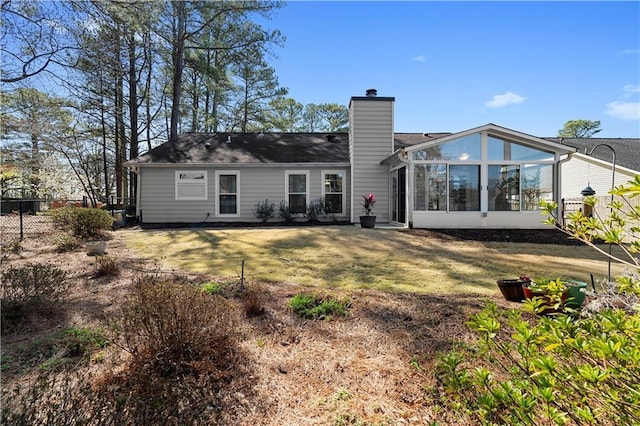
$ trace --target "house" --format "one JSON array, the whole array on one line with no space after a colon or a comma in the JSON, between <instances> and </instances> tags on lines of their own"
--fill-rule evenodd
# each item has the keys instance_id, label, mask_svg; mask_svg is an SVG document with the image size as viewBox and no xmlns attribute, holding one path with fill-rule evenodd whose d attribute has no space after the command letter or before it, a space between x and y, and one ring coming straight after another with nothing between
<instances>
[{"instance_id":1,"label":"house","mask_svg":"<svg viewBox=\"0 0 640 426\"><path fill-rule=\"evenodd\" d=\"M589 186L599 195L606 196L612 186L614 177L616 186L622 185L633 179L635 175L640 175L640 139L636 138L546 138L549 140L570 146L577 150L568 161L562 163L561 199L581 197L582 190ZM613 164L615 158L615 177L613 171Z\"/></svg>"},{"instance_id":2,"label":"house","mask_svg":"<svg viewBox=\"0 0 640 426\"><path fill-rule=\"evenodd\" d=\"M580 147L563 141L541 138L492 124L488 124L456 133L394 133L394 98L378 96L372 88L366 95L351 97L349 107L349 132L334 134L306 133L185 133L128 162L128 166L138 175L137 213L143 225L158 225L235 222L259 222L254 213L256 204L267 199L278 204L285 201L294 214L302 216L310 203L322 199L327 207L329 220L357 223L361 210L362 194L374 193L377 200L374 211L378 222L418 228L544 228L538 202L543 199L560 202L565 164Z\"/></svg>"}]
</instances>

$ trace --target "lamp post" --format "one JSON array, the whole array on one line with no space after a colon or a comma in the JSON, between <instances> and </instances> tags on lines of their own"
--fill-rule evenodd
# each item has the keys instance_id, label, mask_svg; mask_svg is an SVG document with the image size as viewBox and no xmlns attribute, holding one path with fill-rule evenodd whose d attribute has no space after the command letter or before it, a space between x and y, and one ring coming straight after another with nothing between
<instances>
[{"instance_id":1,"label":"lamp post","mask_svg":"<svg viewBox=\"0 0 640 426\"><path fill-rule=\"evenodd\" d=\"M607 144L603 143L595 146L588 151L586 155L592 155L595 150L600 147L605 147L612 151L612 179L611 190L615 189L615 177L616 157L616 153L613 147ZM608 270L608 282L611 283L611 249L612 247L609 241L609 247ZM610 213L613 213L613 205L614 197L613 193L611 193Z\"/></svg>"}]
</instances>

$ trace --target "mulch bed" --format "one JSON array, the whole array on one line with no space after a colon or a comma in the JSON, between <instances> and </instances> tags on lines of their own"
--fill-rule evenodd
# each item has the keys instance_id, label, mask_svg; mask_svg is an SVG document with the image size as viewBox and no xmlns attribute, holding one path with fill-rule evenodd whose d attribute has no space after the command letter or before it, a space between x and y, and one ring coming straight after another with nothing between
<instances>
[{"instance_id":1,"label":"mulch bed","mask_svg":"<svg viewBox=\"0 0 640 426\"><path fill-rule=\"evenodd\" d=\"M536 229L532 230L524 229L411 229L406 231L412 235L423 236L429 238L447 240L462 240L492 242L504 242L565 245L582 245L583 243L570 237L561 231L556 229Z\"/></svg>"}]
</instances>

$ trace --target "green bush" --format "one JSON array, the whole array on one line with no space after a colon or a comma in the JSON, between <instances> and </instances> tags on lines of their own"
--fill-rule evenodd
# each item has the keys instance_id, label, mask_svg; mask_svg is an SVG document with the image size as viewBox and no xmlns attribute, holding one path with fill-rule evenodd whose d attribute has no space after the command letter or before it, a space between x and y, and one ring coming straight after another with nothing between
<instances>
[{"instance_id":1,"label":"green bush","mask_svg":"<svg viewBox=\"0 0 640 426\"><path fill-rule=\"evenodd\" d=\"M291 208L287 202L285 201L281 201L279 205L279 217L286 222L289 223L293 222L294 217L294 213L292 212Z\"/></svg>"},{"instance_id":2,"label":"green bush","mask_svg":"<svg viewBox=\"0 0 640 426\"><path fill-rule=\"evenodd\" d=\"M275 208L275 203L271 202L267 199L266 199L255 204L254 215L264 223L266 223L274 216Z\"/></svg>"},{"instance_id":3,"label":"green bush","mask_svg":"<svg viewBox=\"0 0 640 426\"><path fill-rule=\"evenodd\" d=\"M225 363L235 347L237 315L232 303L218 295L209 295L194 285L163 281L153 283L142 281L136 285L135 290L122 306L115 327L114 341L133 356L137 367L149 369L147 373L166 377L195 372L198 365L216 369L225 367Z\"/></svg>"},{"instance_id":4,"label":"green bush","mask_svg":"<svg viewBox=\"0 0 640 426\"><path fill-rule=\"evenodd\" d=\"M46 316L57 311L59 300L64 296L68 289L67 273L53 265L45 263L33 263L27 265L7 267L2 274L2 298L0 302L0 310L2 322L2 333L10 332L21 324L26 322L30 315L37 313Z\"/></svg>"},{"instance_id":5,"label":"green bush","mask_svg":"<svg viewBox=\"0 0 640 426\"><path fill-rule=\"evenodd\" d=\"M303 293L295 296L290 300L289 305L292 310L297 314L305 318L318 319L328 319L332 316L336 315L347 316L350 305L349 300L339 300L332 296L325 295Z\"/></svg>"},{"instance_id":6,"label":"green bush","mask_svg":"<svg viewBox=\"0 0 640 426\"><path fill-rule=\"evenodd\" d=\"M105 231L111 229L114 219L107 211L95 208L68 207L54 209L49 212L55 225L62 230L70 232L76 237L84 239L100 235Z\"/></svg>"},{"instance_id":7,"label":"green bush","mask_svg":"<svg viewBox=\"0 0 640 426\"><path fill-rule=\"evenodd\" d=\"M317 221L320 217L325 216L325 203L323 199L318 199L311 201L307 207L306 216L311 221Z\"/></svg>"},{"instance_id":8,"label":"green bush","mask_svg":"<svg viewBox=\"0 0 640 426\"><path fill-rule=\"evenodd\" d=\"M60 253L69 252L81 247L81 241L76 237L72 235L67 234L63 234L56 237L55 242L56 248L56 252Z\"/></svg>"},{"instance_id":9,"label":"green bush","mask_svg":"<svg viewBox=\"0 0 640 426\"><path fill-rule=\"evenodd\" d=\"M590 318L577 318L565 315L552 315L539 320L535 318L525 319L517 309L503 310L490 301L481 312L473 316L469 324L479 338L469 346L449 353L441 357L437 366L436 378L447 397L442 399L450 409L455 410L470 424L522 424L526 425L547 424L638 424L640 420L640 316L628 314L621 310L605 310Z\"/></svg>"}]
</instances>

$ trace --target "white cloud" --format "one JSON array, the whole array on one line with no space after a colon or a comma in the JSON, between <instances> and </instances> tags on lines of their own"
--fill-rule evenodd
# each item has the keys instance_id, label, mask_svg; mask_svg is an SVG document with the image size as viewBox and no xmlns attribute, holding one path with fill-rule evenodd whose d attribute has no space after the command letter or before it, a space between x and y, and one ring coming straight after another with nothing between
<instances>
[{"instance_id":1,"label":"white cloud","mask_svg":"<svg viewBox=\"0 0 640 426\"><path fill-rule=\"evenodd\" d=\"M636 93L640 93L640 86L636 85L625 85L623 88L624 93L623 98L628 98L632 96L632 95Z\"/></svg>"},{"instance_id":2,"label":"white cloud","mask_svg":"<svg viewBox=\"0 0 640 426\"><path fill-rule=\"evenodd\" d=\"M627 49L617 52L620 54L640 54L640 49Z\"/></svg>"},{"instance_id":3,"label":"white cloud","mask_svg":"<svg viewBox=\"0 0 640 426\"><path fill-rule=\"evenodd\" d=\"M623 120L640 120L640 102L622 102L614 101L607 104L607 109L605 113L613 117Z\"/></svg>"},{"instance_id":4,"label":"white cloud","mask_svg":"<svg viewBox=\"0 0 640 426\"><path fill-rule=\"evenodd\" d=\"M490 108L498 108L506 106L512 104L519 104L525 101L527 98L515 93L511 92L505 92L504 94L494 95L491 101L487 101L484 105Z\"/></svg>"},{"instance_id":5,"label":"white cloud","mask_svg":"<svg viewBox=\"0 0 640 426\"><path fill-rule=\"evenodd\" d=\"M426 59L425 55L421 55L423 54L416 56L412 58L413 61L420 62L425 62L426 60Z\"/></svg>"}]
</instances>

